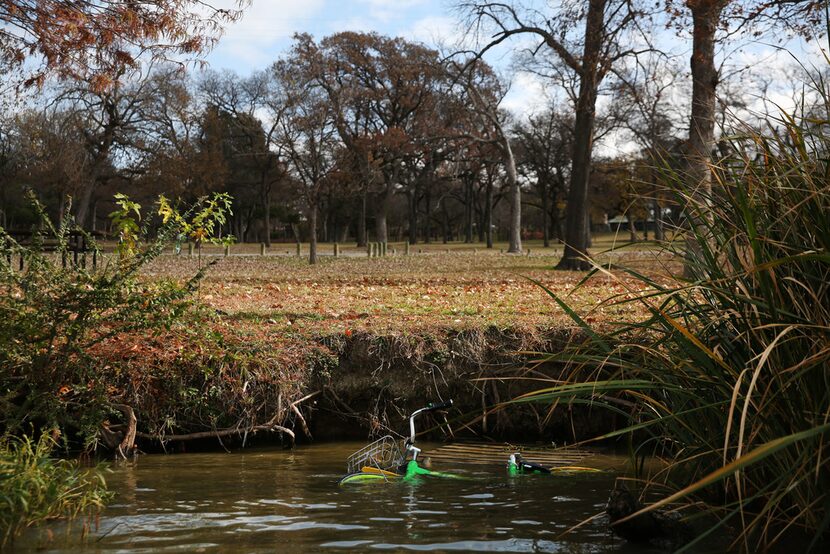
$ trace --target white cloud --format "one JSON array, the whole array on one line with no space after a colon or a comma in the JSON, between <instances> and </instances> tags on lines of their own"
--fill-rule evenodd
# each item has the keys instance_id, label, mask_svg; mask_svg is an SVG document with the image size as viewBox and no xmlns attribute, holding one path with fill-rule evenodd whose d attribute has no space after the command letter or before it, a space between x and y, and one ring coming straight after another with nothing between
<instances>
[{"instance_id":1,"label":"white cloud","mask_svg":"<svg viewBox=\"0 0 830 554\"><path fill-rule=\"evenodd\" d=\"M228 25L217 47L211 54L209 60L213 66L224 67L239 70L247 70L263 67L274 60L276 50L283 44L287 44L294 33L312 27L312 23L325 6L325 0L304 0L300 2L281 0L254 0L238 22ZM235 2L231 0L222 0L217 7L231 7Z\"/></svg>"},{"instance_id":2,"label":"white cloud","mask_svg":"<svg viewBox=\"0 0 830 554\"><path fill-rule=\"evenodd\" d=\"M545 109L550 104L550 99L545 89L545 85L541 78L535 75L524 72L518 72L513 77L510 89L507 95L502 102L502 107L512 112L520 119L525 119Z\"/></svg>"},{"instance_id":3,"label":"white cloud","mask_svg":"<svg viewBox=\"0 0 830 554\"><path fill-rule=\"evenodd\" d=\"M421 19L417 21L409 28L402 31L400 35L410 40L424 43L431 46L445 46L450 48L459 42L460 29L453 18L446 16L429 16Z\"/></svg>"},{"instance_id":4,"label":"white cloud","mask_svg":"<svg viewBox=\"0 0 830 554\"><path fill-rule=\"evenodd\" d=\"M360 0L361 3L367 5L369 11L368 16L385 23L394 19L400 17L401 13L423 5L426 0Z\"/></svg>"}]
</instances>

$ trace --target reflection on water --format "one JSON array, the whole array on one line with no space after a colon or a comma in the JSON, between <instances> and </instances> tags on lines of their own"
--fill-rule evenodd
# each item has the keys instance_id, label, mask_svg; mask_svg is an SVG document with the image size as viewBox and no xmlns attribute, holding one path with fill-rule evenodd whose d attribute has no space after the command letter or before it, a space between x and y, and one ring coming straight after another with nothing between
<instances>
[{"instance_id":1,"label":"reflection on water","mask_svg":"<svg viewBox=\"0 0 830 554\"><path fill-rule=\"evenodd\" d=\"M435 551L563 552L576 553L611 552L657 552L649 549L634 548L611 536L603 519L596 519L564 537L559 535L574 525L602 511L614 478L613 472L597 474L508 477L504 468L461 465L454 469L445 464L438 468L466 474L471 480L424 480L417 483L371 483L338 487L347 456L360 444L334 444L302 447L294 451L264 450L225 454L190 454L142 457L136 466L116 468L107 480L119 496L103 514L97 530L81 542L78 532L67 535L52 527L53 539L47 543L45 530L32 532L16 545L21 550L40 548L46 551L189 552L362 551L366 550Z\"/></svg>"}]
</instances>

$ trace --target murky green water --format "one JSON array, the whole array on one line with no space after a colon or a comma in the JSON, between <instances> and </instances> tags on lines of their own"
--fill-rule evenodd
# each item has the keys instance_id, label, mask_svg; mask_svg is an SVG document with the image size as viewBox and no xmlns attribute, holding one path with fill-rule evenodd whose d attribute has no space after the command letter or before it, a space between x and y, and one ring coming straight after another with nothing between
<instances>
[{"instance_id":1,"label":"murky green water","mask_svg":"<svg viewBox=\"0 0 830 554\"><path fill-rule=\"evenodd\" d=\"M52 527L53 539L47 542L45 529L32 532L15 545L19 550L137 552L273 552L364 551L368 550L544 552L655 552L628 545L610 535L602 517L561 538L566 529L602 511L616 473L507 477L505 468L442 464L434 469L454 470L471 478L463 481L428 479L415 483L378 483L338 487L346 456L362 445L352 443L304 446L293 451L257 450L234 453L159 455L142 457L135 466L115 468L108 480L118 499L102 514L97 530L81 542L77 531L68 536L60 528ZM620 459L600 457L587 462L608 467L620 466Z\"/></svg>"}]
</instances>

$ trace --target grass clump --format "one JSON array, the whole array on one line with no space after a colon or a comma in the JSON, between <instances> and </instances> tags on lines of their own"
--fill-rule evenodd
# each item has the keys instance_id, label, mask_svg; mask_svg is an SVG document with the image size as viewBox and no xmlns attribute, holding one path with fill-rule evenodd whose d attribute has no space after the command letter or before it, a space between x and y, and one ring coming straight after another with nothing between
<instances>
[{"instance_id":1,"label":"grass clump","mask_svg":"<svg viewBox=\"0 0 830 554\"><path fill-rule=\"evenodd\" d=\"M713 167L714 191L703 198L683 187L683 176L674 176L681 199L691 217L702 224L688 233L697 250L689 280L667 287L633 271L629 271L651 290L608 300L614 304L642 304L651 315L644 321L620 324L605 333L594 329L553 292L549 293L589 335L588 343L554 357L568 364L569 375L582 375L590 367L596 380L588 383L573 379L522 397L522 401L556 402L566 398L601 404L628 418L630 426L604 437L630 435L636 455L664 458L666 466L643 481L644 490L662 497L645 510L673 503L703 506L720 521L698 539L726 524L741 530L733 546L752 551L771 547L792 531L806 532L814 549L826 536L830 525L830 319L830 151L830 101L826 82L818 81L812 98L824 99L796 116L787 115L769 123L766 132L747 131L731 138L734 155Z\"/></svg>"},{"instance_id":2,"label":"grass clump","mask_svg":"<svg viewBox=\"0 0 830 554\"><path fill-rule=\"evenodd\" d=\"M44 433L37 442L27 437L0 441L0 547L5 546L28 527L60 518L94 517L106 504L113 495L107 489L101 470L82 468L77 461L56 459L50 456L56 445L52 437Z\"/></svg>"}]
</instances>

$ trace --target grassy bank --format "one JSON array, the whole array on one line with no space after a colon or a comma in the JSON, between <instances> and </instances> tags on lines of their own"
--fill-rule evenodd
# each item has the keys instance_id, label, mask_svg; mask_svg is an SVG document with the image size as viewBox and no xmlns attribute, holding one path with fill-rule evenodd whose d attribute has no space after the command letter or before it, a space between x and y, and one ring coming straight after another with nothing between
<instances>
[{"instance_id":1,"label":"grassy bank","mask_svg":"<svg viewBox=\"0 0 830 554\"><path fill-rule=\"evenodd\" d=\"M542 281L567 295L597 322L642 317L636 309L611 307L601 302L617 284L605 277L577 289L580 274L550 272L560 255L555 248L518 256L463 245L419 246L423 251L377 258L350 256L324 258L314 267L293 256L213 255L218 247L205 246L202 260L168 253L173 229L164 227L156 239L130 235L129 240L106 248L98 268L62 264L65 255L4 240L3 285L11 293L4 297L2 380L8 409L0 422L5 433L28 433L27 429L61 428L71 447L128 457L136 444L154 449L194 440L213 440L223 446L244 444L257 433L292 442L298 436L310 436L307 420L313 411L345 408L361 424L350 429L365 435L379 426L392 429L400 426L391 413L449 394L466 397L465 407L478 409L513 393L477 383L475 379L495 377L527 357L516 353L563 345L576 329L529 278ZM656 276L665 270L653 257L647 244L624 254L629 261L651 260L645 269ZM70 227L53 228L45 221L49 241L62 245Z\"/></svg>"},{"instance_id":2,"label":"grassy bank","mask_svg":"<svg viewBox=\"0 0 830 554\"><path fill-rule=\"evenodd\" d=\"M399 430L406 410L439 397L454 396L468 414L481 416L482 408L527 390L501 381L482 384L475 379L503 377L531 356L519 353L562 347L580 331L560 308L545 300L545 293L527 277L538 279L566 294L598 324L643 317L645 312L634 306L611 307L601 300L624 287L612 277L601 277L577 289L581 274L549 271L558 255L513 256L483 251L451 252L436 250L417 255L376 258L323 258L316 267L291 257L232 256L219 258L199 284L198 302L211 309L200 311L197 320L175 326L156 338L138 334L105 341L95 352L113 371L117 402L132 405L138 417L139 439L164 439L209 434L211 430L254 429L275 418L302 438L306 418L316 437L332 437L344 432L358 439L377 429ZM559 418L544 414L497 414L475 425L475 431L541 433L569 440L586 436L588 424L573 426L563 421L569 410L563 409ZM163 254L142 270L145 280L182 279L197 269L198 260ZM642 248L624 256L656 276L666 270ZM237 444L248 434L240 432L224 438L224 445ZM294 410L290 404L308 394L316 396ZM338 426L334 414L348 418L349 426Z\"/></svg>"}]
</instances>

